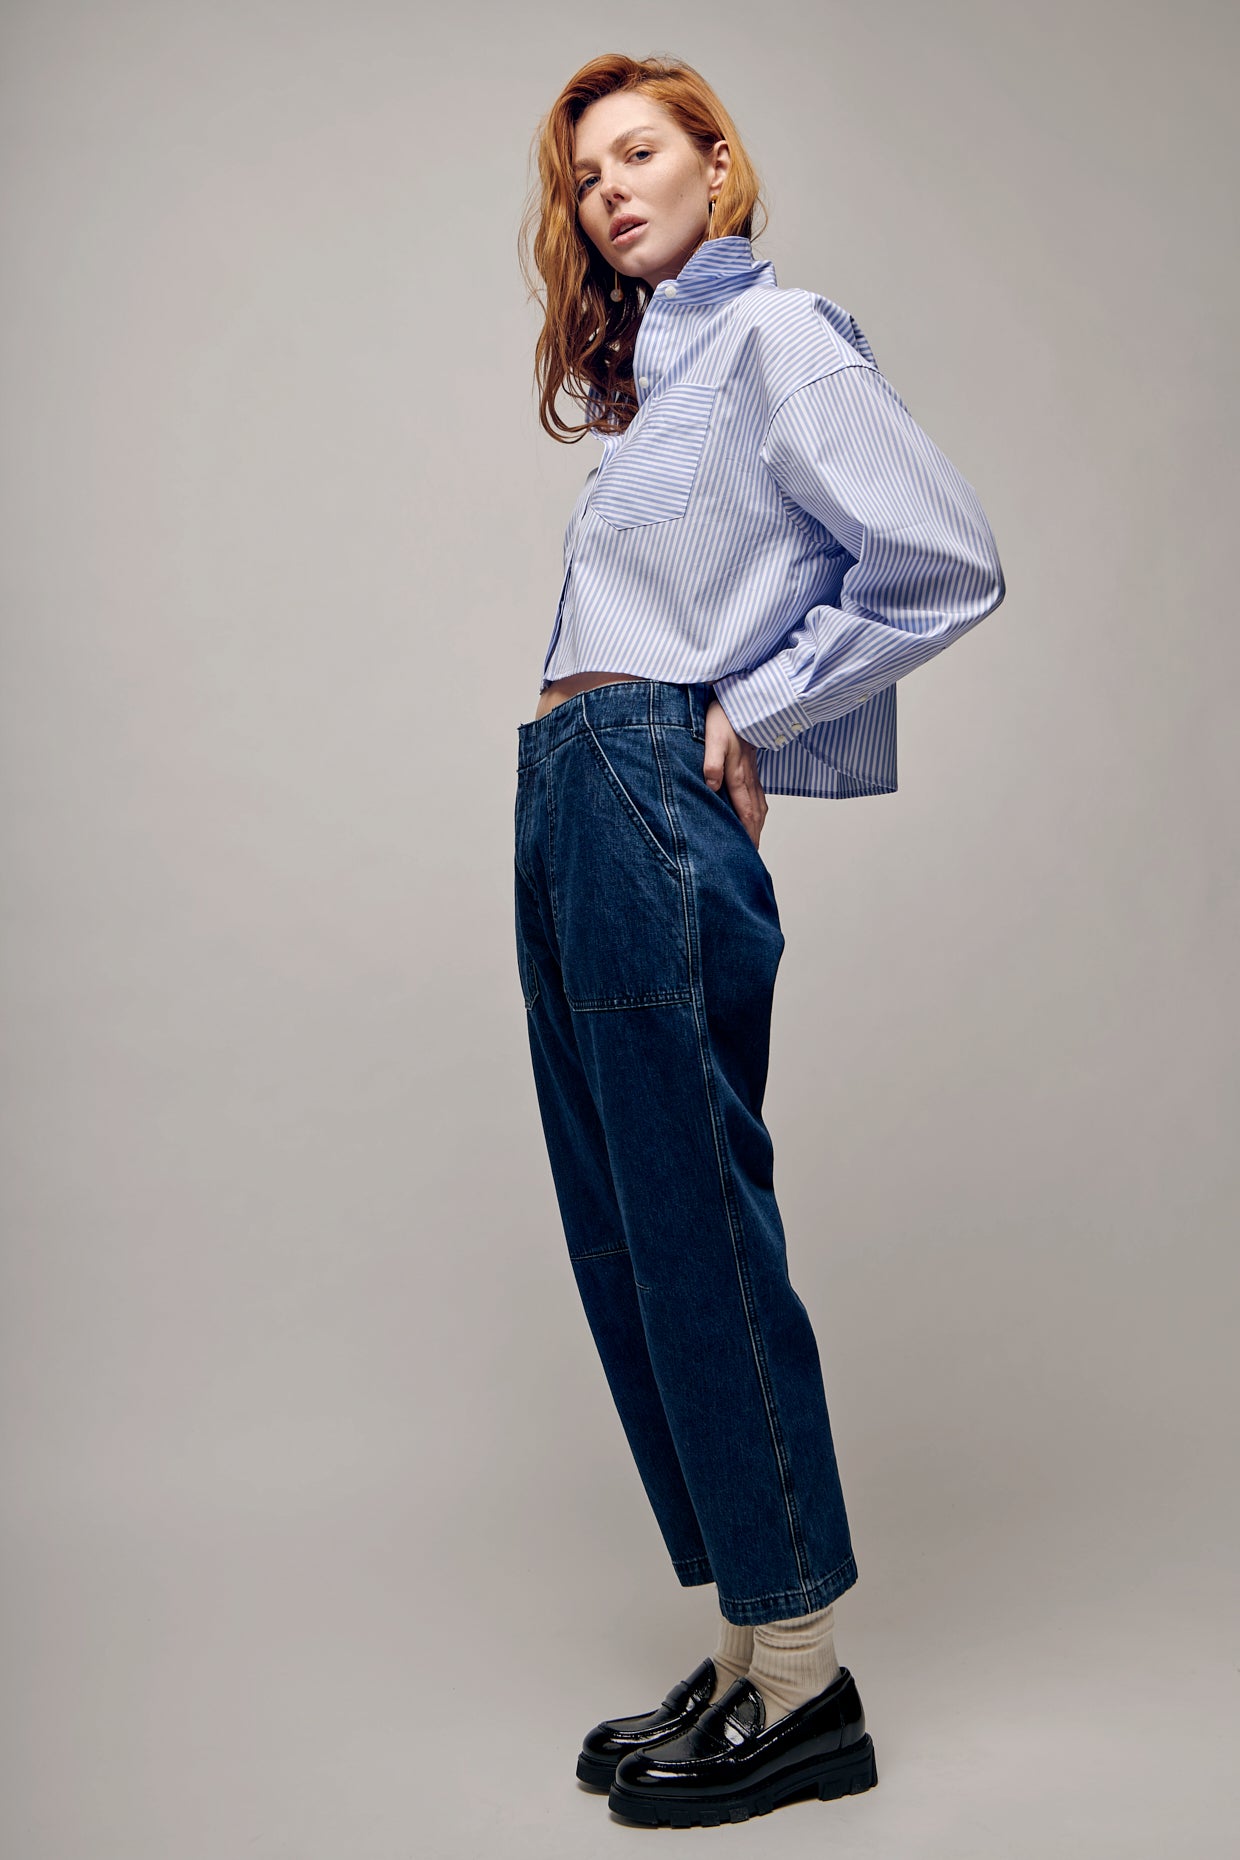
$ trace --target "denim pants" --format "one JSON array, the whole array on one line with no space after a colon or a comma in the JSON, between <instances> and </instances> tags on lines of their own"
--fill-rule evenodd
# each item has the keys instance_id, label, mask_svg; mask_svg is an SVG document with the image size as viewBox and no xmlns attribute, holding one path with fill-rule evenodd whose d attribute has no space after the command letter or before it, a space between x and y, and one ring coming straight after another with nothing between
<instances>
[{"instance_id":1,"label":"denim pants","mask_svg":"<svg viewBox=\"0 0 1240 1860\"><path fill-rule=\"evenodd\" d=\"M721 1613L738 1625L781 1619L821 1609L857 1579L815 1337L807 1311L789 1280L784 1233L773 1187L773 1144L762 1118L774 984L784 945L771 876L725 791L711 788L702 771L709 686L642 679L594 686L518 727L515 847L516 946L538 1105L572 1270L613 1400L674 1569L682 1585L716 1582Z\"/></svg>"}]
</instances>

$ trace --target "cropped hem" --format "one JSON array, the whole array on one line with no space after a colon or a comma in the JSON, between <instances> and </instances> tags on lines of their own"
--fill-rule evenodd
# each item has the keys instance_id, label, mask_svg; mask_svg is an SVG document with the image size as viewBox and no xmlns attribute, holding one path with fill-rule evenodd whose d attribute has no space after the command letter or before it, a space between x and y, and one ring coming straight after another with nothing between
<instances>
[{"instance_id":1,"label":"cropped hem","mask_svg":"<svg viewBox=\"0 0 1240 1860\"><path fill-rule=\"evenodd\" d=\"M715 1581L709 1558L703 1556L684 1559L672 1559L674 1570L683 1586L693 1586Z\"/></svg>"},{"instance_id":2,"label":"cropped hem","mask_svg":"<svg viewBox=\"0 0 1240 1860\"><path fill-rule=\"evenodd\" d=\"M868 798L897 793L898 789L895 782L888 784L852 782L832 790L787 784L777 781L763 781L763 792L768 795L787 795L818 799L841 799Z\"/></svg>"},{"instance_id":3,"label":"cropped hem","mask_svg":"<svg viewBox=\"0 0 1240 1860\"><path fill-rule=\"evenodd\" d=\"M720 1612L734 1625L752 1625L809 1614L822 1608L856 1583L858 1575L855 1557L851 1555L830 1572L799 1588L754 1597L738 1598L719 1594Z\"/></svg>"}]
</instances>

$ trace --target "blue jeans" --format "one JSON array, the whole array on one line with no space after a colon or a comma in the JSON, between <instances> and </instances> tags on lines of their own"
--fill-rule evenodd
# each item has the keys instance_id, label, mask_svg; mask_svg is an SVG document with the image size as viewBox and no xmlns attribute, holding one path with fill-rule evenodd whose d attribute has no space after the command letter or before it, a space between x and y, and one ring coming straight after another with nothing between
<instances>
[{"instance_id":1,"label":"blue jeans","mask_svg":"<svg viewBox=\"0 0 1240 1860\"><path fill-rule=\"evenodd\" d=\"M813 1325L788 1276L784 1233L773 1188L773 1144L762 1118L774 984L784 945L771 876L727 795L709 786L702 771L709 686L642 679L594 686L519 727L515 844L516 945L538 1104L571 1265L614 1403L680 1583L717 1583L720 1611L738 1625L781 1619L822 1608L857 1580Z\"/></svg>"}]
</instances>

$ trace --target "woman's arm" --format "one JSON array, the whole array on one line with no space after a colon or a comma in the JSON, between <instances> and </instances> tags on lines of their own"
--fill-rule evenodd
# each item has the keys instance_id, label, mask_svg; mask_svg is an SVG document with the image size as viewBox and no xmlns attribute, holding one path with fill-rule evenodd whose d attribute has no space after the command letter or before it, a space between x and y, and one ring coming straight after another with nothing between
<instances>
[{"instance_id":1,"label":"woman's arm","mask_svg":"<svg viewBox=\"0 0 1240 1860\"><path fill-rule=\"evenodd\" d=\"M838 368L788 393L770 420L760 454L785 498L824 527L856 560L844 576L838 606L816 605L790 631L782 648L760 664L715 679L714 691L734 729L750 742L775 749L811 725L839 717L944 649L1001 604L1006 588L995 542L975 491L909 414L900 397L876 368L858 364Z\"/></svg>"}]
</instances>

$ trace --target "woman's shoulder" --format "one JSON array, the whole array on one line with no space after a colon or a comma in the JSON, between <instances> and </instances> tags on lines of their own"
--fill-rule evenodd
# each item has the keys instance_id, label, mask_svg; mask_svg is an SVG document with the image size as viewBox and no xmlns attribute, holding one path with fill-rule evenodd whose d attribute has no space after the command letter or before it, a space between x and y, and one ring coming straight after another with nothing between
<instances>
[{"instance_id":1,"label":"woman's shoulder","mask_svg":"<svg viewBox=\"0 0 1240 1860\"><path fill-rule=\"evenodd\" d=\"M732 319L742 338L733 351L739 361L746 359L755 366L771 407L798 387L843 368L860 365L878 369L874 353L856 318L835 300L808 287L774 286L741 292L732 307Z\"/></svg>"}]
</instances>

